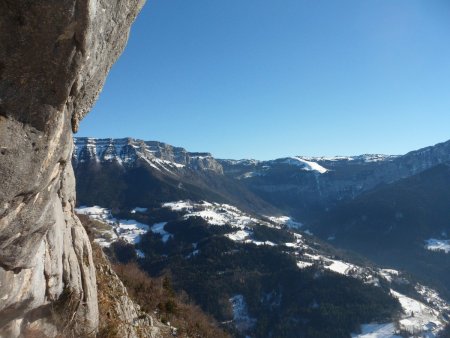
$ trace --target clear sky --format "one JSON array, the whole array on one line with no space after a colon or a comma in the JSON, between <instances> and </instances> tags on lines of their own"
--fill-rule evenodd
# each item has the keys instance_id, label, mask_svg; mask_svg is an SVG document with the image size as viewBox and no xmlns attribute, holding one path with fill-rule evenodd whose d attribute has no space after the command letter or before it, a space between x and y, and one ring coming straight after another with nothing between
<instances>
[{"instance_id":1,"label":"clear sky","mask_svg":"<svg viewBox=\"0 0 450 338\"><path fill-rule=\"evenodd\" d=\"M194 151L208 151L218 158L245 158L268 159L293 155L350 155L366 153L399 154L450 139L450 0L149 0L135 23L126 51L111 71L99 100L93 110L82 123L78 136L107 137L129 137L162 141Z\"/></svg>"}]
</instances>

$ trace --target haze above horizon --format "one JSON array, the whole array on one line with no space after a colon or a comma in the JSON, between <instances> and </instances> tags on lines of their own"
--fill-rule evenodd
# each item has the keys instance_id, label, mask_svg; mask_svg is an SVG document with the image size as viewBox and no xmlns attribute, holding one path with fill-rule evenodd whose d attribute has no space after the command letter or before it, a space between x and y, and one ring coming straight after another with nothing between
<instances>
[{"instance_id":1,"label":"haze above horizon","mask_svg":"<svg viewBox=\"0 0 450 338\"><path fill-rule=\"evenodd\" d=\"M450 31L450 2L443 0L430 1L408 0L352 1L260 0L229 0L225 1L197 0L154 0L147 3L133 27L129 43L124 53L112 70L97 104L83 122L77 135L105 138L133 137L139 139L161 141L193 151L208 151L218 158L254 158L262 160L298 155L311 156L354 155L369 153L400 154L447 140L450 136L450 46L447 42Z\"/></svg>"}]
</instances>

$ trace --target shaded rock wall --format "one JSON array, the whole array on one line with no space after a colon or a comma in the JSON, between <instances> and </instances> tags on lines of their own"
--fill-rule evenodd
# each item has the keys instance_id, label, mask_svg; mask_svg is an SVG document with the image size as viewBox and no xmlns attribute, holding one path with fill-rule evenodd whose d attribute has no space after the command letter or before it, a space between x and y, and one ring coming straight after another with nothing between
<instances>
[{"instance_id":1,"label":"shaded rock wall","mask_svg":"<svg viewBox=\"0 0 450 338\"><path fill-rule=\"evenodd\" d=\"M75 194L75 181L70 159L73 146L72 131L76 131L80 120L87 114L102 88L107 73L125 46L130 26L145 0L2 0L0 4L0 303L0 336L12 337L29 332L42 332L49 336L55 336L58 330L73 329L79 336L94 333L98 325L98 313L95 271L92 260L91 246L82 226L74 214Z\"/></svg>"}]
</instances>

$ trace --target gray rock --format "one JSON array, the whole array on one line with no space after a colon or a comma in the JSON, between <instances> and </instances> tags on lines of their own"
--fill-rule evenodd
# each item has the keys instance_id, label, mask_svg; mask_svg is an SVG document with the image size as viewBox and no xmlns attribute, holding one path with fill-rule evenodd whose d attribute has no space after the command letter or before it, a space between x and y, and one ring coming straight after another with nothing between
<instances>
[{"instance_id":1,"label":"gray rock","mask_svg":"<svg viewBox=\"0 0 450 338\"><path fill-rule=\"evenodd\" d=\"M59 330L74 330L76 336L95 333L98 323L96 280L90 244L83 227L74 214L75 194L74 176L71 164L71 154L73 146L72 131L76 131L80 120L87 114L102 88L107 73L125 46L130 26L143 4L144 0L44 0L40 1L7 0L0 2L0 115L0 337L15 337L23 334L42 333L54 337Z\"/></svg>"},{"instance_id":2,"label":"gray rock","mask_svg":"<svg viewBox=\"0 0 450 338\"><path fill-rule=\"evenodd\" d=\"M180 147L175 147L165 143L154 141L144 141L130 138L116 139L104 139L84 138L75 138L75 149L73 153L72 161L76 167L79 162L86 162L95 161L103 163L106 162L115 162L125 166L131 167L136 165L137 159L141 159L157 168L162 169L167 172L172 171L174 174L188 170L210 171L222 175L223 171L222 165L209 153L205 152L189 152L185 149Z\"/></svg>"},{"instance_id":3,"label":"gray rock","mask_svg":"<svg viewBox=\"0 0 450 338\"><path fill-rule=\"evenodd\" d=\"M134 302L129 296L127 290L120 279L111 267L110 263L103 253L101 247L93 247L94 251L94 259L99 285L98 291L99 299L99 305L101 322L99 328L103 336L108 335L109 332L114 331L116 337L131 338L148 337L153 338L166 337L171 336L169 326L162 323L141 310L139 305Z\"/></svg>"}]
</instances>

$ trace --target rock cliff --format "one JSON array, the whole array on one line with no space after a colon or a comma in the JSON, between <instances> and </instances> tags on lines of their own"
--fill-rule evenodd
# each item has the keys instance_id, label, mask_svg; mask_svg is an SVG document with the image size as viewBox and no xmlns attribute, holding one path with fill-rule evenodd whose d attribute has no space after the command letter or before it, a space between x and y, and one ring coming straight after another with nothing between
<instances>
[{"instance_id":1,"label":"rock cliff","mask_svg":"<svg viewBox=\"0 0 450 338\"><path fill-rule=\"evenodd\" d=\"M223 173L223 168L211 154L206 152L189 152L185 149L180 147L175 147L165 143L154 141L143 141L130 138L116 139L75 138L75 149L73 153L73 161L76 166L80 162L87 162L91 161L100 162L113 162L127 166L135 166L138 159L142 159L156 169L168 172L188 170L209 171L222 175Z\"/></svg>"},{"instance_id":2,"label":"rock cliff","mask_svg":"<svg viewBox=\"0 0 450 338\"><path fill-rule=\"evenodd\" d=\"M87 206L98 205L109 208L121 208L130 210L138 206L150 206L173 200L189 199L197 201L204 200L238 205L249 211L272 212L274 208L269 205L243 187L239 181L226 177L221 164L208 152L190 152L183 148L156 141L145 141L131 138L111 139L84 138L75 138L75 148L73 152L72 163L77 181L77 201L80 206Z\"/></svg>"},{"instance_id":3,"label":"rock cliff","mask_svg":"<svg viewBox=\"0 0 450 338\"><path fill-rule=\"evenodd\" d=\"M139 305L137 304L129 297L128 292L124 285L112 268L108 260L101 249L98 245L93 244L93 254L98 286L98 299L100 318L98 337L106 337L137 338L141 337L152 338L168 337L172 335L170 327L165 325L141 310Z\"/></svg>"},{"instance_id":4,"label":"rock cliff","mask_svg":"<svg viewBox=\"0 0 450 338\"><path fill-rule=\"evenodd\" d=\"M450 162L450 140L433 146L413 151L401 156L379 155L372 155L325 157L295 157L278 159L270 161L237 160L217 160L222 166L225 175L237 179L255 194L283 210L302 220L306 220L316 212L320 212L335 205L341 201L352 199L383 184L389 184L420 173L437 165Z\"/></svg>"},{"instance_id":5,"label":"rock cliff","mask_svg":"<svg viewBox=\"0 0 450 338\"><path fill-rule=\"evenodd\" d=\"M67 328L78 337L95 333L98 325L98 313L96 280L91 247L83 227L74 214L75 194L74 176L71 164L71 154L73 146L72 131L77 131L79 122L87 113L100 92L109 69L121 53L126 43L130 26L145 0L44 0L40 1L18 0L5 0L0 2L0 103L0 337L11 337L30 334L53 336Z\"/></svg>"}]
</instances>

